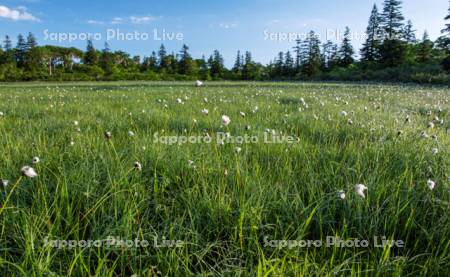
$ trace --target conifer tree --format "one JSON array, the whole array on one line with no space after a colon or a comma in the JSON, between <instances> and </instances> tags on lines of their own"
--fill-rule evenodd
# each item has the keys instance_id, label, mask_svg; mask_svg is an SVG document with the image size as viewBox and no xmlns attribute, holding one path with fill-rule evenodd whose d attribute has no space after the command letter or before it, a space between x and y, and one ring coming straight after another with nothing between
<instances>
[{"instance_id":1,"label":"conifer tree","mask_svg":"<svg viewBox=\"0 0 450 277\"><path fill-rule=\"evenodd\" d=\"M292 49L294 49L295 57L295 67L296 71L299 71L302 61L302 41L299 39L296 40L296 46Z\"/></svg>"},{"instance_id":2,"label":"conifer tree","mask_svg":"<svg viewBox=\"0 0 450 277\"><path fill-rule=\"evenodd\" d=\"M361 50L361 61L371 62L379 60L379 48L381 43L381 39L380 16L378 12L378 8L374 4L366 31L367 38Z\"/></svg>"},{"instance_id":3,"label":"conifer tree","mask_svg":"<svg viewBox=\"0 0 450 277\"><path fill-rule=\"evenodd\" d=\"M322 45L321 60L321 69L325 71L330 70L337 65L338 65L339 59L338 46L331 41L329 39L327 42Z\"/></svg>"},{"instance_id":4,"label":"conifer tree","mask_svg":"<svg viewBox=\"0 0 450 277\"><path fill-rule=\"evenodd\" d=\"M178 73L178 64L176 56L174 52L172 52L172 53L166 56L166 72L169 74L175 74L177 71Z\"/></svg>"},{"instance_id":5,"label":"conifer tree","mask_svg":"<svg viewBox=\"0 0 450 277\"><path fill-rule=\"evenodd\" d=\"M5 37L4 44L4 49L5 51L9 51L12 50L12 43L10 38L7 34Z\"/></svg>"},{"instance_id":6,"label":"conifer tree","mask_svg":"<svg viewBox=\"0 0 450 277\"><path fill-rule=\"evenodd\" d=\"M27 49L28 47L23 35L19 34L18 37L17 45L15 50L15 54L14 56L17 63L18 67L24 67L25 63Z\"/></svg>"},{"instance_id":7,"label":"conifer tree","mask_svg":"<svg viewBox=\"0 0 450 277\"><path fill-rule=\"evenodd\" d=\"M401 65L405 62L406 58L406 42L402 41L403 31L403 22L404 18L401 12L401 6L402 2L399 0L384 0L384 7L382 17L382 25L384 33L384 40L380 49L380 59L384 66L388 67L392 67Z\"/></svg>"},{"instance_id":8,"label":"conifer tree","mask_svg":"<svg viewBox=\"0 0 450 277\"><path fill-rule=\"evenodd\" d=\"M295 68L294 64L294 60L290 52L291 51L287 51L285 56L284 69L283 75L287 77L292 77Z\"/></svg>"},{"instance_id":9,"label":"conifer tree","mask_svg":"<svg viewBox=\"0 0 450 277\"><path fill-rule=\"evenodd\" d=\"M98 62L98 58L97 53L93 45L92 39L87 41L87 46L86 51L84 57L84 64L92 66L96 65Z\"/></svg>"},{"instance_id":10,"label":"conifer tree","mask_svg":"<svg viewBox=\"0 0 450 277\"><path fill-rule=\"evenodd\" d=\"M450 23L446 23L446 28L441 31L444 35L439 38L438 41L440 48L444 50L446 54L446 56L442 62L441 63L444 69L448 71L449 69L450 71ZM445 18L445 20L450 20L450 7L448 10L448 14Z\"/></svg>"},{"instance_id":11,"label":"conifer tree","mask_svg":"<svg viewBox=\"0 0 450 277\"><path fill-rule=\"evenodd\" d=\"M223 78L224 72L224 61L222 56L218 50L214 50L213 55L211 55L208 61L209 66L210 70L210 74L213 79L219 79Z\"/></svg>"},{"instance_id":12,"label":"conifer tree","mask_svg":"<svg viewBox=\"0 0 450 277\"><path fill-rule=\"evenodd\" d=\"M178 68L179 74L191 76L189 75L192 75L194 70L193 65L193 60L191 56L188 51L189 51L189 47L186 45L184 43L180 52L180 59Z\"/></svg>"},{"instance_id":13,"label":"conifer tree","mask_svg":"<svg viewBox=\"0 0 450 277\"><path fill-rule=\"evenodd\" d=\"M405 26L403 33L404 38L408 43L413 44L417 43L417 40L414 28L411 20L408 20L407 24Z\"/></svg>"},{"instance_id":14,"label":"conifer tree","mask_svg":"<svg viewBox=\"0 0 450 277\"><path fill-rule=\"evenodd\" d=\"M330 64L330 68L332 68L338 66L340 57L339 56L338 45L334 43L331 49Z\"/></svg>"},{"instance_id":15,"label":"conifer tree","mask_svg":"<svg viewBox=\"0 0 450 277\"><path fill-rule=\"evenodd\" d=\"M152 51L152 54L149 59L148 68L151 70L156 72L158 69L158 59L157 55L155 51Z\"/></svg>"},{"instance_id":16,"label":"conifer tree","mask_svg":"<svg viewBox=\"0 0 450 277\"><path fill-rule=\"evenodd\" d=\"M320 42L319 38L317 36L314 31L310 31L307 38L305 42L306 48L307 46L306 53L306 58L305 63L302 70L304 74L310 77L311 77L317 74L320 70L321 63Z\"/></svg>"},{"instance_id":17,"label":"conifer tree","mask_svg":"<svg viewBox=\"0 0 450 277\"><path fill-rule=\"evenodd\" d=\"M158 70L158 60L157 55L155 51L152 51L152 53L150 57L145 57L142 63L141 68L142 71L146 71L149 70L155 72Z\"/></svg>"},{"instance_id":18,"label":"conifer tree","mask_svg":"<svg viewBox=\"0 0 450 277\"><path fill-rule=\"evenodd\" d=\"M161 71L167 70L168 65L167 56L167 52L164 45L162 43L161 45L158 52L158 60L160 72Z\"/></svg>"},{"instance_id":19,"label":"conifer tree","mask_svg":"<svg viewBox=\"0 0 450 277\"><path fill-rule=\"evenodd\" d=\"M428 34L426 30L423 35L422 40L418 46L417 56L416 58L419 63L426 63L430 62L432 57L433 43L430 39Z\"/></svg>"},{"instance_id":20,"label":"conifer tree","mask_svg":"<svg viewBox=\"0 0 450 277\"><path fill-rule=\"evenodd\" d=\"M27 43L26 41L27 46L27 50L29 50L37 46L37 42L36 39L32 33L30 32L27 37Z\"/></svg>"},{"instance_id":21,"label":"conifer tree","mask_svg":"<svg viewBox=\"0 0 450 277\"><path fill-rule=\"evenodd\" d=\"M101 54L99 64L100 62L100 65L104 71L106 75L111 75L113 72L113 59L111 51L108 43L106 42L105 41L104 48Z\"/></svg>"},{"instance_id":22,"label":"conifer tree","mask_svg":"<svg viewBox=\"0 0 450 277\"><path fill-rule=\"evenodd\" d=\"M401 38L399 37L402 33L404 24L403 23L404 18L401 11L401 7L402 1L398 0L384 0L384 6L382 16L382 24L384 32L385 38L388 40L396 40Z\"/></svg>"},{"instance_id":23,"label":"conifer tree","mask_svg":"<svg viewBox=\"0 0 450 277\"><path fill-rule=\"evenodd\" d=\"M339 63L341 66L346 67L350 66L354 61L354 51L353 47L351 43L351 35L349 27L346 27L342 44L339 51L340 60Z\"/></svg>"},{"instance_id":24,"label":"conifer tree","mask_svg":"<svg viewBox=\"0 0 450 277\"><path fill-rule=\"evenodd\" d=\"M202 80L210 80L211 77L210 76L208 64L206 60L204 55L202 55L202 58L198 60L197 59L197 63L199 67L199 78Z\"/></svg>"},{"instance_id":25,"label":"conifer tree","mask_svg":"<svg viewBox=\"0 0 450 277\"><path fill-rule=\"evenodd\" d=\"M232 70L235 74L240 74L240 73L242 70L242 63L240 50L238 50L235 62L233 67Z\"/></svg>"},{"instance_id":26,"label":"conifer tree","mask_svg":"<svg viewBox=\"0 0 450 277\"><path fill-rule=\"evenodd\" d=\"M450 36L450 23L447 23L446 26L441 32L447 34L445 35ZM445 18L445 20L450 20L450 6L448 10L448 14Z\"/></svg>"},{"instance_id":27,"label":"conifer tree","mask_svg":"<svg viewBox=\"0 0 450 277\"><path fill-rule=\"evenodd\" d=\"M37 41L33 34L30 32L27 37L26 46L25 58L24 62L25 62L24 66L26 71L28 72L27 77L31 79L36 79L39 68L41 66L42 56L41 52L39 48L37 48Z\"/></svg>"},{"instance_id":28,"label":"conifer tree","mask_svg":"<svg viewBox=\"0 0 450 277\"><path fill-rule=\"evenodd\" d=\"M283 75L284 65L285 58L284 60L284 54L281 50L278 54L278 57L275 61L274 69L275 71L275 76L280 77L284 76Z\"/></svg>"},{"instance_id":29,"label":"conifer tree","mask_svg":"<svg viewBox=\"0 0 450 277\"><path fill-rule=\"evenodd\" d=\"M242 78L245 80L250 80L254 79L255 75L255 70L254 61L253 63L251 52L247 51L245 53L244 63L242 71Z\"/></svg>"}]
</instances>

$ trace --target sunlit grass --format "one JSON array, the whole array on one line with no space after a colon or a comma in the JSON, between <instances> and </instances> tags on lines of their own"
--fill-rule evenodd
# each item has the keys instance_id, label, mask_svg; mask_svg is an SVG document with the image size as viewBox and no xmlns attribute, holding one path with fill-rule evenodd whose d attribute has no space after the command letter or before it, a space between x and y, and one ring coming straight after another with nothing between
<instances>
[{"instance_id":1,"label":"sunlit grass","mask_svg":"<svg viewBox=\"0 0 450 277\"><path fill-rule=\"evenodd\" d=\"M211 274L292 276L299 275L445 275L449 268L450 224L449 210L450 142L449 138L450 90L446 88L386 85L299 84L283 83L214 83L198 89L191 83L125 83L10 84L0 88L0 179L9 180L0 197L0 271L2 276L40 274L87 276L92 275L172 275ZM156 236L185 242L181 248L80 248L60 250L43 246L45 237L55 240L101 240L110 236L151 241ZM375 236L404 241L406 247L362 248L272 248L265 245L264 240L326 240L326 236L338 236L343 239L366 239L372 242ZM269 144L265 143L225 144L212 143L169 145L155 142L155 136L214 136L219 132L229 132L231 136L249 135L263 138L266 132L295 138L295 143ZM33 166L38 178L21 177L21 167ZM354 192L355 184L364 184L368 188L363 199ZM223 126L223 114L231 119L229 126ZM431 179L437 184L433 190L426 185ZM339 190L345 191L345 200L339 197ZM32 164L33 157L39 157L39 163ZM143 167L136 171L136 161ZM434 128L428 128L429 121L434 123ZM110 132L111 138L105 138L105 132ZM429 138L420 137L425 131ZM201 110L208 109L208 116Z\"/></svg>"}]
</instances>

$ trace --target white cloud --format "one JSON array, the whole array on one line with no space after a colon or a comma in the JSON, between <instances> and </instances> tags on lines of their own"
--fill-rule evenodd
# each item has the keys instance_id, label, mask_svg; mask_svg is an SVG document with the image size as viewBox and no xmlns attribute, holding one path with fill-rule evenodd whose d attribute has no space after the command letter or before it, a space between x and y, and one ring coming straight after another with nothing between
<instances>
[{"instance_id":1,"label":"white cloud","mask_svg":"<svg viewBox=\"0 0 450 277\"><path fill-rule=\"evenodd\" d=\"M110 24L114 25L125 24L129 23L132 24L143 24L157 20L160 17L148 16L130 16L126 17L116 17L111 20Z\"/></svg>"},{"instance_id":2,"label":"white cloud","mask_svg":"<svg viewBox=\"0 0 450 277\"><path fill-rule=\"evenodd\" d=\"M146 23L152 21L154 21L158 18L151 16L130 16L129 18L131 23L136 24L141 24Z\"/></svg>"},{"instance_id":3,"label":"white cloud","mask_svg":"<svg viewBox=\"0 0 450 277\"><path fill-rule=\"evenodd\" d=\"M86 23L94 25L102 25L109 24L113 25L128 24L143 24L158 20L161 17L147 16L129 16L127 17L115 17L111 20L110 21L106 21L91 19L86 21Z\"/></svg>"},{"instance_id":4,"label":"white cloud","mask_svg":"<svg viewBox=\"0 0 450 277\"><path fill-rule=\"evenodd\" d=\"M36 22L40 21L40 20L27 11L25 7L20 7L16 9L11 9L5 6L0 5L0 18L4 18L9 19L15 21L36 21Z\"/></svg>"},{"instance_id":5,"label":"white cloud","mask_svg":"<svg viewBox=\"0 0 450 277\"><path fill-rule=\"evenodd\" d=\"M235 28L238 27L238 23L232 22L230 23L220 23L219 26L220 28L229 29Z\"/></svg>"},{"instance_id":6,"label":"white cloud","mask_svg":"<svg viewBox=\"0 0 450 277\"><path fill-rule=\"evenodd\" d=\"M115 25L119 24L123 24L125 20L123 18L119 17L115 17L111 22L111 24Z\"/></svg>"},{"instance_id":7,"label":"white cloud","mask_svg":"<svg viewBox=\"0 0 450 277\"><path fill-rule=\"evenodd\" d=\"M209 24L209 28L213 28L228 29L233 29L239 27L239 23L237 22L223 22L219 23L215 23Z\"/></svg>"},{"instance_id":8,"label":"white cloud","mask_svg":"<svg viewBox=\"0 0 450 277\"><path fill-rule=\"evenodd\" d=\"M104 22L103 21L91 20L87 20L87 23L93 25L104 25Z\"/></svg>"}]
</instances>

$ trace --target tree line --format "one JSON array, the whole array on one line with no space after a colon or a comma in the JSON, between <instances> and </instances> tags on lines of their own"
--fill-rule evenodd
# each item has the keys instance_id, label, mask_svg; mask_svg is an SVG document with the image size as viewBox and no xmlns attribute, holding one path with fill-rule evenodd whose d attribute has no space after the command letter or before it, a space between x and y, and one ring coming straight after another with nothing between
<instances>
[{"instance_id":1,"label":"tree line","mask_svg":"<svg viewBox=\"0 0 450 277\"><path fill-rule=\"evenodd\" d=\"M304 40L297 40L295 45L286 52L280 52L269 64L264 65L253 60L251 52L238 51L233 67L229 69L224 66L224 58L217 49L209 57L193 58L189 52L189 47L184 44L178 53L169 53L163 44L148 57L132 56L122 51L111 51L107 42L102 50L95 49L90 39L84 52L80 49L46 45L38 47L36 39L32 33L17 36L17 46L13 47L10 37L6 35L2 48L0 45L0 81L54 80L58 81L71 80L192 80L196 79L207 80L347 80L354 81L365 80L410 81L424 83L450 83L450 23L446 24L438 40L432 41L426 32L418 39L411 20L405 21L402 11L400 0L385 0L380 11L375 4L371 12L366 32L366 39L360 51L360 59L355 59L356 52L352 44L351 30L347 27L342 40L339 44L329 41L321 42L318 35L313 31L309 32ZM450 9L445 20L450 20Z\"/></svg>"},{"instance_id":2,"label":"tree line","mask_svg":"<svg viewBox=\"0 0 450 277\"><path fill-rule=\"evenodd\" d=\"M312 30L305 40L297 40L293 51L281 52L268 66L270 77L274 79L289 79L293 78L306 79L348 80L378 80L401 81L412 81L424 83L450 83L449 73L450 69L450 23L441 31L442 35L435 41L431 41L426 30L419 40L411 20L406 22L401 10L401 0L385 0L381 12L375 4L371 12L366 32L366 39L360 51L360 60L355 59L355 50L352 45L350 28L346 28L343 40L339 45L329 41L321 43L317 35ZM449 14L444 20L450 20L450 7Z\"/></svg>"}]
</instances>

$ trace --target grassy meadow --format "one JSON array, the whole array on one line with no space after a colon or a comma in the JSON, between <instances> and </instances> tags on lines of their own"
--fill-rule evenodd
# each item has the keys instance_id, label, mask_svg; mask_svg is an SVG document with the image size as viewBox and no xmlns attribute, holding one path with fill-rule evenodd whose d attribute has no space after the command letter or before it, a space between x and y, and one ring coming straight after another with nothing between
<instances>
[{"instance_id":1,"label":"grassy meadow","mask_svg":"<svg viewBox=\"0 0 450 277\"><path fill-rule=\"evenodd\" d=\"M351 276L446 276L450 271L450 89L443 87L426 87L407 85L300 83L207 83L203 88L181 82L120 82L116 83L55 83L1 84L0 92L0 188L0 276L237 276ZM47 241L72 241L105 240L110 237L151 242L149 246L131 247L127 245L56 247ZM329 236L345 241L368 240L368 246L324 245ZM403 241L404 246L379 244L383 236L386 240ZM324 242L322 246L300 245L302 241ZM259 139L252 141L238 141L245 136ZM182 137L193 138L191 142L182 141Z\"/></svg>"}]
</instances>

